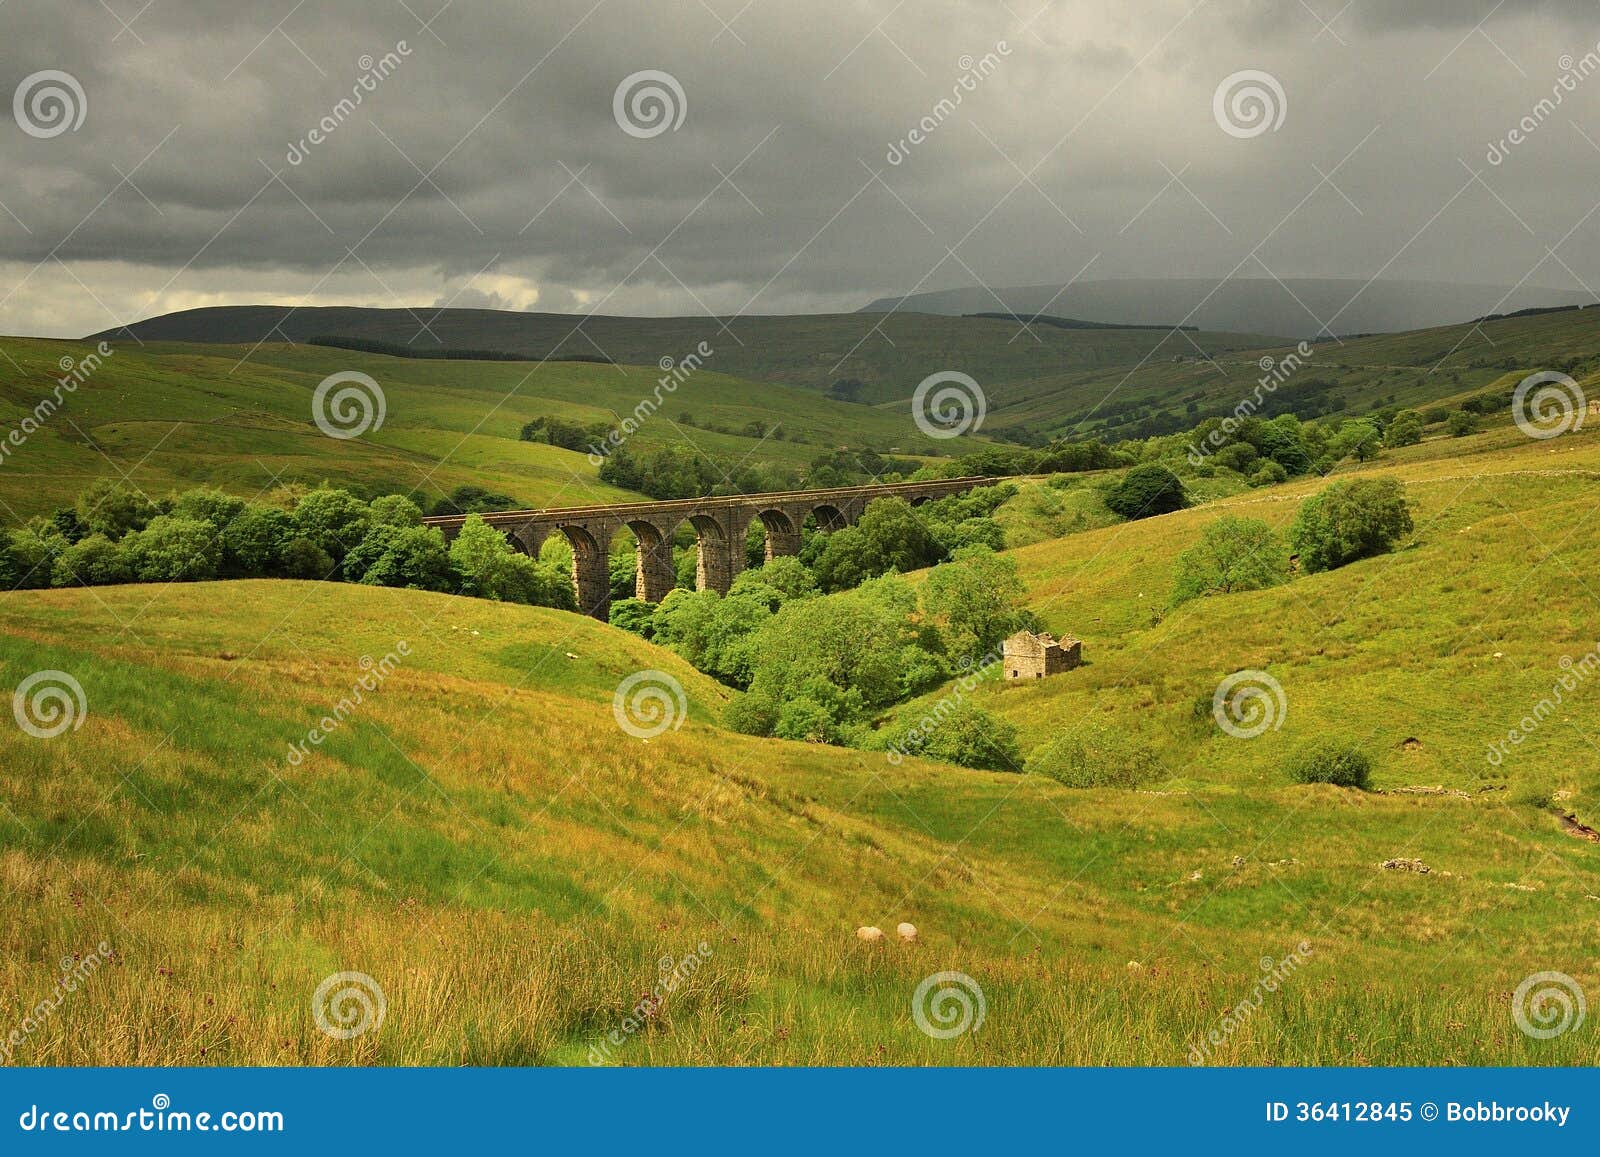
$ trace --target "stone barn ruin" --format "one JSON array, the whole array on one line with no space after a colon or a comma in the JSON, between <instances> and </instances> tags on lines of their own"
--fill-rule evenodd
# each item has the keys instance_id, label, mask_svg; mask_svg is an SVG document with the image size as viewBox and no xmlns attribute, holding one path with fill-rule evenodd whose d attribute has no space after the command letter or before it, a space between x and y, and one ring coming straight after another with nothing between
<instances>
[{"instance_id":1,"label":"stone barn ruin","mask_svg":"<svg viewBox=\"0 0 1600 1157\"><path fill-rule=\"evenodd\" d=\"M1006 680L1037 679L1071 670L1081 665L1081 641L1074 639L1057 640L1048 633L1037 634L1023 630L1006 639L1003 645L1003 662Z\"/></svg>"}]
</instances>

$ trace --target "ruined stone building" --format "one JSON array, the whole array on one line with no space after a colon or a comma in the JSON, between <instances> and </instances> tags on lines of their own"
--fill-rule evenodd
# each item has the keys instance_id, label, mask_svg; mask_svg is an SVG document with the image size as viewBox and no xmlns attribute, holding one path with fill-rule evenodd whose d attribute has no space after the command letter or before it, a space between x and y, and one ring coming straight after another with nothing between
<instances>
[{"instance_id":1,"label":"ruined stone building","mask_svg":"<svg viewBox=\"0 0 1600 1157\"><path fill-rule=\"evenodd\" d=\"M1074 639L1055 640L1049 633L1037 634L1027 631L1021 631L1005 640L1003 647L1005 678L1009 680L1041 678L1071 670L1081 665L1081 641Z\"/></svg>"}]
</instances>

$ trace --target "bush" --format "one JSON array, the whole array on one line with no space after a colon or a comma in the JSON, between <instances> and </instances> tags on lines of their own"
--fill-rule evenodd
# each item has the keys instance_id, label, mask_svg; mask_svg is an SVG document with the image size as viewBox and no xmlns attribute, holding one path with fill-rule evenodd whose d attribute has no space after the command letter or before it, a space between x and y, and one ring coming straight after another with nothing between
<instances>
[{"instance_id":1,"label":"bush","mask_svg":"<svg viewBox=\"0 0 1600 1157\"><path fill-rule=\"evenodd\" d=\"M1423 415L1414 410L1400 410L1390 423L1385 434L1385 446L1393 448L1421 443L1424 427Z\"/></svg>"},{"instance_id":2,"label":"bush","mask_svg":"<svg viewBox=\"0 0 1600 1157\"><path fill-rule=\"evenodd\" d=\"M1225 515L1205 528L1198 543L1178 555L1171 605L1175 606L1200 596L1264 589L1282 581L1287 568L1286 552L1280 539L1268 524L1261 520Z\"/></svg>"},{"instance_id":3,"label":"bush","mask_svg":"<svg viewBox=\"0 0 1600 1157\"><path fill-rule=\"evenodd\" d=\"M969 703L959 703L950 708L948 700L940 700L922 714L902 721L890 729L887 736L890 749L899 756L909 755L948 762L963 767L1004 771L1020 771L1020 752L1016 726ZM892 755L891 761L898 763L899 759Z\"/></svg>"},{"instance_id":4,"label":"bush","mask_svg":"<svg viewBox=\"0 0 1600 1157\"><path fill-rule=\"evenodd\" d=\"M1447 429L1450 435L1454 437L1463 437L1477 432L1480 427L1480 421L1477 415L1464 410L1460 410L1450 413L1446 421Z\"/></svg>"},{"instance_id":5,"label":"bush","mask_svg":"<svg viewBox=\"0 0 1600 1157\"><path fill-rule=\"evenodd\" d=\"M308 538L297 537L288 541L284 546L281 554L279 566L283 576L292 579L325 580L335 578L337 567L332 557Z\"/></svg>"},{"instance_id":6,"label":"bush","mask_svg":"<svg viewBox=\"0 0 1600 1157\"><path fill-rule=\"evenodd\" d=\"M1085 723L1034 750L1029 756L1024 769L1027 773L1046 776L1072 788L1112 787L1133 788L1162 777L1164 769L1155 750L1109 722L1097 720Z\"/></svg>"},{"instance_id":7,"label":"bush","mask_svg":"<svg viewBox=\"0 0 1600 1157\"><path fill-rule=\"evenodd\" d=\"M1353 561L1386 553L1415 527L1401 485L1391 478L1374 478L1335 483L1303 503L1291 529L1290 542L1306 571L1315 572L1337 568Z\"/></svg>"},{"instance_id":8,"label":"bush","mask_svg":"<svg viewBox=\"0 0 1600 1157\"><path fill-rule=\"evenodd\" d=\"M1273 485L1287 481L1289 476L1287 470L1276 461L1268 460L1250 478L1251 486L1258 487Z\"/></svg>"},{"instance_id":9,"label":"bush","mask_svg":"<svg viewBox=\"0 0 1600 1157\"><path fill-rule=\"evenodd\" d=\"M363 539L371 524L371 514L366 504L345 490L325 488L309 492L300 499L293 512L293 522L298 535L309 539L336 561L342 561L347 553Z\"/></svg>"},{"instance_id":10,"label":"bush","mask_svg":"<svg viewBox=\"0 0 1600 1157\"><path fill-rule=\"evenodd\" d=\"M1130 520L1168 513L1185 508L1186 497L1181 481L1169 470L1161 466L1152 464L1133 468L1105 496L1106 505L1115 513Z\"/></svg>"},{"instance_id":11,"label":"bush","mask_svg":"<svg viewBox=\"0 0 1600 1157\"><path fill-rule=\"evenodd\" d=\"M56 558L52 578L52 585L59 587L82 585L101 585L127 582L132 575L121 546L100 534L92 534L69 547Z\"/></svg>"},{"instance_id":12,"label":"bush","mask_svg":"<svg viewBox=\"0 0 1600 1157\"><path fill-rule=\"evenodd\" d=\"M1304 784L1322 783L1364 789L1368 787L1371 768L1370 758L1356 745L1350 741L1333 738L1321 738L1303 746L1287 761L1286 770L1293 782Z\"/></svg>"},{"instance_id":13,"label":"bush","mask_svg":"<svg viewBox=\"0 0 1600 1157\"><path fill-rule=\"evenodd\" d=\"M140 491L123 483L100 478L81 493L76 505L77 516L88 533L99 533L114 541L120 540L125 534L143 529L159 511Z\"/></svg>"},{"instance_id":14,"label":"bush","mask_svg":"<svg viewBox=\"0 0 1600 1157\"><path fill-rule=\"evenodd\" d=\"M134 579L145 582L203 581L217 578L221 552L216 529L210 522L176 515L153 518L144 529L125 535L122 547Z\"/></svg>"},{"instance_id":15,"label":"bush","mask_svg":"<svg viewBox=\"0 0 1600 1157\"><path fill-rule=\"evenodd\" d=\"M456 588L456 578L442 534L432 527L405 527L390 525L378 525L373 527L345 557L343 565L348 580L368 585L450 592Z\"/></svg>"}]
</instances>

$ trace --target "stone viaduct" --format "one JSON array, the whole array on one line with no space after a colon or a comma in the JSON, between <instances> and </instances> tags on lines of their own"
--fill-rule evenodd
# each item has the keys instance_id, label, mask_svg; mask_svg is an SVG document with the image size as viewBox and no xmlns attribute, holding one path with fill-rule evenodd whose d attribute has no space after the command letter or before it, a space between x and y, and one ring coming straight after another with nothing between
<instances>
[{"instance_id":1,"label":"stone viaduct","mask_svg":"<svg viewBox=\"0 0 1600 1157\"><path fill-rule=\"evenodd\" d=\"M856 523L872 499L894 495L916 505L997 482L995 478L971 477L936 481L889 483L826 489L679 500L486 513L483 520L506 534L514 548L536 558L551 533L562 533L573 549L573 578L580 611L605 621L610 610L609 547L616 532L626 526L637 539L636 597L659 603L677 583L671 545L678 527L687 521L698 539L697 588L725 593L745 565L746 534L757 519L765 529L767 558L799 553L802 526L813 515L820 529L832 531ZM425 518L425 523L439 528L447 540L453 539L466 519L463 515Z\"/></svg>"}]
</instances>

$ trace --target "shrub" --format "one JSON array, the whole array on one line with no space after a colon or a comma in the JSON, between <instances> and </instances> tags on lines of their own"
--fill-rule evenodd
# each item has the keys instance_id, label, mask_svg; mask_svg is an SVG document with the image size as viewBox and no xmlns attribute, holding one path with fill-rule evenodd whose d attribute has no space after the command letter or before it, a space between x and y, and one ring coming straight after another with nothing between
<instances>
[{"instance_id":1,"label":"shrub","mask_svg":"<svg viewBox=\"0 0 1600 1157\"><path fill-rule=\"evenodd\" d=\"M1314 784L1321 783L1366 789L1370 783L1371 759L1355 744L1346 740L1334 738L1320 738L1297 750L1286 763L1286 772L1295 783Z\"/></svg>"},{"instance_id":2,"label":"shrub","mask_svg":"<svg viewBox=\"0 0 1600 1157\"><path fill-rule=\"evenodd\" d=\"M1459 410L1449 414L1446 423L1449 434L1454 437L1463 437L1477 432L1480 427L1480 421L1476 414L1463 410Z\"/></svg>"},{"instance_id":3,"label":"shrub","mask_svg":"<svg viewBox=\"0 0 1600 1157\"><path fill-rule=\"evenodd\" d=\"M948 700L940 700L923 713L897 723L886 735L892 752L952 763L963 767L1004 771L1020 771L1020 752L1017 728L1008 721L998 718L970 703L958 703L951 707Z\"/></svg>"},{"instance_id":4,"label":"shrub","mask_svg":"<svg viewBox=\"0 0 1600 1157\"><path fill-rule=\"evenodd\" d=\"M1286 551L1276 533L1264 521L1225 515L1205 528L1198 543L1178 555L1176 579L1170 605L1175 606L1200 596L1264 589L1281 581L1287 569Z\"/></svg>"},{"instance_id":5,"label":"shrub","mask_svg":"<svg viewBox=\"0 0 1600 1157\"><path fill-rule=\"evenodd\" d=\"M1273 485L1284 482L1289 478L1288 471L1276 461L1268 460L1250 478L1251 486L1258 487Z\"/></svg>"},{"instance_id":6,"label":"shrub","mask_svg":"<svg viewBox=\"0 0 1600 1157\"><path fill-rule=\"evenodd\" d=\"M123 483L100 478L80 494L75 508L79 519L89 533L99 533L115 542L128 533L143 529L158 512L156 507L139 491Z\"/></svg>"},{"instance_id":7,"label":"shrub","mask_svg":"<svg viewBox=\"0 0 1600 1157\"><path fill-rule=\"evenodd\" d=\"M1155 750L1107 721L1096 720L1084 723L1036 749L1029 755L1024 769L1027 773L1046 776L1072 788L1110 787L1133 788L1161 777L1164 769Z\"/></svg>"},{"instance_id":8,"label":"shrub","mask_svg":"<svg viewBox=\"0 0 1600 1157\"><path fill-rule=\"evenodd\" d=\"M100 534L92 534L69 547L56 558L52 576L52 585L59 587L82 585L101 585L127 582L132 574L121 546Z\"/></svg>"},{"instance_id":9,"label":"shrub","mask_svg":"<svg viewBox=\"0 0 1600 1157\"><path fill-rule=\"evenodd\" d=\"M343 560L347 579L366 585L396 587L444 592L455 590L456 579L442 535L435 528L377 525L372 528Z\"/></svg>"},{"instance_id":10,"label":"shrub","mask_svg":"<svg viewBox=\"0 0 1600 1157\"><path fill-rule=\"evenodd\" d=\"M336 578L336 565L332 557L308 538L296 537L289 540L284 546L281 554L279 566L284 577L296 579L321 580Z\"/></svg>"},{"instance_id":11,"label":"shrub","mask_svg":"<svg viewBox=\"0 0 1600 1157\"><path fill-rule=\"evenodd\" d=\"M1181 482L1178 477L1165 467L1152 464L1133 468L1105 496L1106 505L1115 513L1130 520L1168 513L1181 509L1186 505L1186 496Z\"/></svg>"},{"instance_id":12,"label":"shrub","mask_svg":"<svg viewBox=\"0 0 1600 1157\"><path fill-rule=\"evenodd\" d=\"M1401 484L1392 478L1374 478L1335 483L1303 503L1291 529L1290 542L1308 573L1332 569L1357 560L1388 552L1401 537L1412 532L1414 525Z\"/></svg>"},{"instance_id":13,"label":"shrub","mask_svg":"<svg viewBox=\"0 0 1600 1157\"><path fill-rule=\"evenodd\" d=\"M216 529L210 522L177 515L153 518L144 529L128 534L123 541L123 550L135 580L147 582L201 581L217 578L221 552Z\"/></svg>"}]
</instances>

